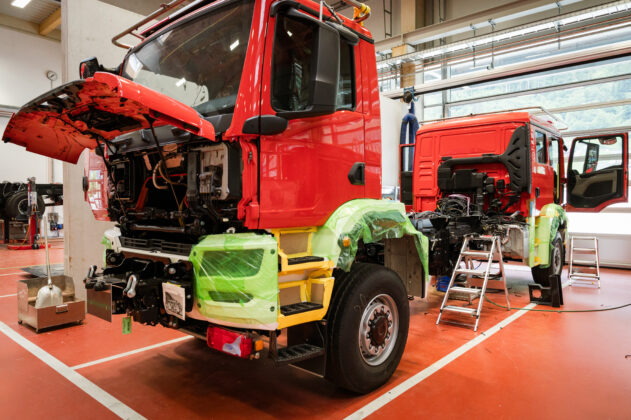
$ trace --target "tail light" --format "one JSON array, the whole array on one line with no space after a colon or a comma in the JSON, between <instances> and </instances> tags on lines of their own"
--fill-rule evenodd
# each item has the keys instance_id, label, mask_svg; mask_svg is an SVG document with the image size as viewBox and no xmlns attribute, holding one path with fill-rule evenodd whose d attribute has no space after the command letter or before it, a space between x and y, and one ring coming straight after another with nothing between
<instances>
[{"instance_id":1,"label":"tail light","mask_svg":"<svg viewBox=\"0 0 631 420\"><path fill-rule=\"evenodd\" d=\"M208 346L219 351L239 357L244 358L258 358L258 352L263 349L263 344L262 340L258 339L253 334L241 333L225 329L215 326L209 326L207 332L207 342Z\"/></svg>"}]
</instances>

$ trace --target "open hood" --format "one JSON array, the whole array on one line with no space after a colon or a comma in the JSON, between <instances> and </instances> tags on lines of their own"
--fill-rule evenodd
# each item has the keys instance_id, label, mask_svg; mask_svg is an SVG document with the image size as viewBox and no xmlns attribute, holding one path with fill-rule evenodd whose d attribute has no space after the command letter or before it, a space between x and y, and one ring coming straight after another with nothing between
<instances>
[{"instance_id":1,"label":"open hood","mask_svg":"<svg viewBox=\"0 0 631 420\"><path fill-rule=\"evenodd\" d=\"M93 77L68 83L47 93L28 103L12 116L3 135L3 141L13 143L24 147L31 152L75 164L85 148L94 149L97 145L97 141L109 141L122 134L150 127L150 120L155 126L168 124L210 140L215 140L215 133L213 125L201 117L196 110L167 96L111 73L97 72Z\"/></svg>"}]
</instances>

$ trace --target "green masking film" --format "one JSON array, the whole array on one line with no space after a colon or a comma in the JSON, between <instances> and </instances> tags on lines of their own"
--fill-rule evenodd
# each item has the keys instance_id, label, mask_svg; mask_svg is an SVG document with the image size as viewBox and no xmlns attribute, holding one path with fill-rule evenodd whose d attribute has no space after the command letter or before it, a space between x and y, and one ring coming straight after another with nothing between
<instances>
[{"instance_id":1,"label":"green masking film","mask_svg":"<svg viewBox=\"0 0 631 420\"><path fill-rule=\"evenodd\" d=\"M317 230L312 240L313 255L324 257L335 262L338 268L349 271L356 255L359 239L365 243L378 242L384 239L402 238L407 235L414 237L417 251L425 271L425 278L428 278L428 239L422 234L416 230L406 215L403 203L387 200L357 199L348 202L339 207L329 218L326 223ZM349 246L344 246L344 237L350 238Z\"/></svg>"},{"instance_id":2,"label":"green masking film","mask_svg":"<svg viewBox=\"0 0 631 420\"><path fill-rule=\"evenodd\" d=\"M278 304L278 265L277 244L275 238L270 235L251 233L208 235L193 247L189 258L194 267L196 303L199 313L218 322L227 324L256 326L269 329L277 322Z\"/></svg>"}]
</instances>

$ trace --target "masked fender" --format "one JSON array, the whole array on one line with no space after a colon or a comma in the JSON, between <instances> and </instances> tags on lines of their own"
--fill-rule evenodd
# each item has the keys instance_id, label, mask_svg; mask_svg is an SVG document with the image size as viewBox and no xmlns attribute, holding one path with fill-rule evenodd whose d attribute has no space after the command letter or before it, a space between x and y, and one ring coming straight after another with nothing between
<instances>
[{"instance_id":1,"label":"masked fender","mask_svg":"<svg viewBox=\"0 0 631 420\"><path fill-rule=\"evenodd\" d=\"M547 204L541 210L539 215L535 219L534 239L537 244L536 256L538 261L532 256L530 267L537 265L542 268L546 268L549 266L553 243L556 234L562 226L567 231L568 221L566 213L562 207L556 204ZM564 244L567 238L562 237Z\"/></svg>"},{"instance_id":2,"label":"masked fender","mask_svg":"<svg viewBox=\"0 0 631 420\"><path fill-rule=\"evenodd\" d=\"M358 199L347 202L339 207L329 218L325 224L314 234L312 241L313 255L324 257L335 262L335 266L345 271L349 271L356 255L359 241L366 243L378 242L387 239L396 239L408 236L413 237L419 259L423 268L425 279L428 279L428 239L414 228L405 213L405 206L401 203L388 200Z\"/></svg>"}]
</instances>

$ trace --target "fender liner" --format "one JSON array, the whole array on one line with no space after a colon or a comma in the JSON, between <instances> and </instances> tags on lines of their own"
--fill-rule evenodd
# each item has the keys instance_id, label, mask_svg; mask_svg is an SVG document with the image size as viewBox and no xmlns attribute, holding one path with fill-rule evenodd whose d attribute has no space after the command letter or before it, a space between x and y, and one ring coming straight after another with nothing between
<instances>
[{"instance_id":1,"label":"fender liner","mask_svg":"<svg viewBox=\"0 0 631 420\"><path fill-rule=\"evenodd\" d=\"M428 268L428 239L423 234L416 230L406 215L404 204L388 200L358 199L347 202L341 206L332 214L324 225L320 227L313 237L312 242L313 255L324 257L335 262L335 266L345 271L349 271L354 261L360 240L366 243L379 242L388 239L400 239L408 236L413 238L417 256L422 266L423 279L429 279Z\"/></svg>"}]
</instances>

